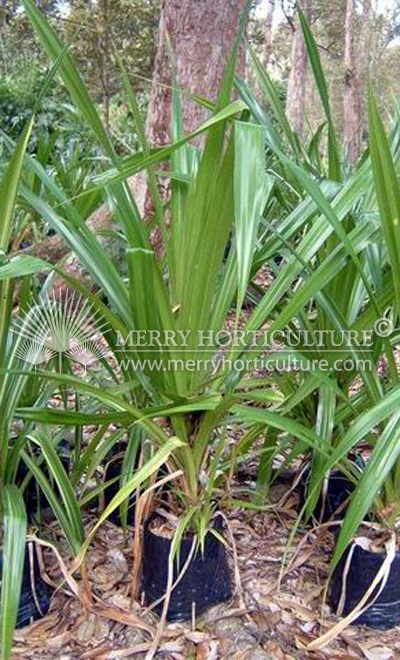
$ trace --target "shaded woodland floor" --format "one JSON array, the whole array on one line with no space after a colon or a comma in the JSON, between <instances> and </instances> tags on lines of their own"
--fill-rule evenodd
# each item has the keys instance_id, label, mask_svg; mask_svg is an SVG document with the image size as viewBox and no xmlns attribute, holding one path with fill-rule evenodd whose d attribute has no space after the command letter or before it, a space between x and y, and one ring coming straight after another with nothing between
<instances>
[{"instance_id":1,"label":"shaded woodland floor","mask_svg":"<svg viewBox=\"0 0 400 660\"><path fill-rule=\"evenodd\" d=\"M308 643L333 626L337 621L323 602L323 591L328 573L332 546L332 536L326 529L316 528L298 536L289 555L289 559L280 581L282 558L298 505L296 493L288 494L288 485L278 485L272 488L271 497L275 508L261 513L239 511L229 516L227 539L232 534L234 541L230 554L233 582L236 586L235 597L231 602L215 607L193 623L166 625L161 638L156 658L208 660L231 658L238 660L290 660L306 658L337 660L356 658L371 660L388 660L400 658L400 630L382 633L351 626L322 650L310 652L305 649ZM121 529L107 522L100 530L88 555L88 576L92 586L93 604L90 613L85 613L79 600L72 592L74 583L66 584L54 595L49 615L27 628L16 631L14 658L29 660L90 660L109 660L123 658L145 658L156 635L159 619L128 597L132 576L133 554L133 534L124 539ZM44 549L46 572L52 581L57 582L62 578L60 563L52 551ZM47 526L47 537L56 542L66 566L71 565L65 541L53 522ZM78 574L74 574L75 586L83 588Z\"/></svg>"}]
</instances>

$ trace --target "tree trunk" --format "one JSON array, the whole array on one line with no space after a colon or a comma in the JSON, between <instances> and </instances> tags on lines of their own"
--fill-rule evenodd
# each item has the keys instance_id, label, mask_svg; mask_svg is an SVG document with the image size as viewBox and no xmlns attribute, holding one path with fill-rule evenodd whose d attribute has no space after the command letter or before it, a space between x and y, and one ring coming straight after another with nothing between
<instances>
[{"instance_id":1,"label":"tree trunk","mask_svg":"<svg viewBox=\"0 0 400 660\"><path fill-rule=\"evenodd\" d=\"M355 4L354 0L347 0L346 6L345 25L345 37L344 60L345 73L344 86L344 144L347 151L349 160L352 165L356 163L359 157L361 144L360 139L360 111L359 94L356 65L354 54L354 20Z\"/></svg>"},{"instance_id":2,"label":"tree trunk","mask_svg":"<svg viewBox=\"0 0 400 660\"><path fill-rule=\"evenodd\" d=\"M268 0L267 13L265 22L264 27L264 39L265 39L263 55L262 60L264 67L268 66L272 51L272 34L273 20L276 0Z\"/></svg>"},{"instance_id":3,"label":"tree trunk","mask_svg":"<svg viewBox=\"0 0 400 660\"><path fill-rule=\"evenodd\" d=\"M170 141L171 93L169 87L172 83L171 64L168 43L170 41L176 72L177 83L182 92L183 119L185 131L190 133L207 117L207 111L191 99L188 93L197 94L215 101L217 97L224 70L232 50L245 0L163 0L161 7L158 50L156 59L146 127L147 137L151 143L161 145Z\"/></svg>"},{"instance_id":4,"label":"tree trunk","mask_svg":"<svg viewBox=\"0 0 400 660\"><path fill-rule=\"evenodd\" d=\"M302 135L304 131L304 127L306 91L307 72L308 60L306 45L305 45L298 16L296 16L292 46L291 63L291 69L288 82L286 105L286 113L290 124L293 130ZM298 4L308 19L310 15L310 0L300 0Z\"/></svg>"},{"instance_id":5,"label":"tree trunk","mask_svg":"<svg viewBox=\"0 0 400 660\"><path fill-rule=\"evenodd\" d=\"M173 70L175 75L175 81L181 91L183 126L186 133L191 132L208 118L209 112L193 100L189 94L203 96L212 101L217 100L224 71L232 51L239 24L240 16L247 0L162 0L159 30L159 40L146 125L146 135L150 143L160 145L168 143L171 139L171 87L174 83ZM152 235L151 240L157 254L161 255L163 248L160 230L157 228ZM145 199L145 208L141 209L147 217L153 213L152 201L148 192L139 196ZM167 182L161 182L160 189L163 199L167 201L169 192ZM244 50L241 48L238 65L244 67ZM144 172L141 177L141 185L146 191L146 182ZM197 138L196 143L201 144L203 138Z\"/></svg>"}]
</instances>

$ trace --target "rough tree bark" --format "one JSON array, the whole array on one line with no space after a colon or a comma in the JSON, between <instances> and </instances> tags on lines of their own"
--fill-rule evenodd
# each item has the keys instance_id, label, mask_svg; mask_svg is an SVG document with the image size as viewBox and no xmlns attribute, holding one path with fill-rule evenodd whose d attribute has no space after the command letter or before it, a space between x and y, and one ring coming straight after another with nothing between
<instances>
[{"instance_id":1,"label":"rough tree bark","mask_svg":"<svg viewBox=\"0 0 400 660\"><path fill-rule=\"evenodd\" d=\"M165 144L170 140L171 95L169 87L172 81L170 59L168 51L167 35L170 41L175 62L178 85L183 91L204 96L212 100L216 100L225 67L232 50L239 23L240 14L244 7L245 0L163 0L161 10L158 50L156 60L146 128L148 139L154 144ZM187 133L193 130L206 118L207 112L184 93L182 94L184 127Z\"/></svg>"},{"instance_id":2,"label":"rough tree bark","mask_svg":"<svg viewBox=\"0 0 400 660\"><path fill-rule=\"evenodd\" d=\"M224 69L232 50L241 14L247 0L166 0L162 0L161 8L158 51L156 59L146 127L147 136L151 144L162 145L170 141L171 71L167 37L171 44L179 87L183 90L215 100L218 92ZM69 249L60 237L56 236L23 252L39 255L54 263L68 253ZM182 93L182 105L185 131L189 132L199 125L207 115L207 111L191 100L188 94ZM96 233L112 225L112 218L107 206L103 205L87 222L90 227ZM143 178L135 176L128 180L140 208L144 207L144 189ZM78 265L76 259L71 259L66 268L76 276ZM241 53L240 62L244 61Z\"/></svg>"},{"instance_id":3,"label":"rough tree bark","mask_svg":"<svg viewBox=\"0 0 400 660\"><path fill-rule=\"evenodd\" d=\"M344 114L344 123L343 134L344 144L348 154L349 161L353 165L357 162L360 152L361 143L360 136L361 121L360 120L360 107L357 71L354 53L354 22L355 4L354 0L346 0L345 29L344 65L345 69L343 106Z\"/></svg>"},{"instance_id":4,"label":"rough tree bark","mask_svg":"<svg viewBox=\"0 0 400 660\"><path fill-rule=\"evenodd\" d=\"M294 24L294 29L291 58L291 69L288 82L286 105L286 113L290 124L293 130L302 135L304 131L304 113L306 94L306 85L308 60L307 51L302 34L298 17L297 15ZM308 19L310 15L310 0L299 0L299 6Z\"/></svg>"}]
</instances>

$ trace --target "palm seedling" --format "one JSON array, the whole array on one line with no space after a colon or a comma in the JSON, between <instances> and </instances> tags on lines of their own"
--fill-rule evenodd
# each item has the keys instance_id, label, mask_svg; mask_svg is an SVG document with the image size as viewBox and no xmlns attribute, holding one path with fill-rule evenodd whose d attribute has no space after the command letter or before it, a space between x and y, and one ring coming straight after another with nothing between
<instances>
[{"instance_id":1,"label":"palm seedling","mask_svg":"<svg viewBox=\"0 0 400 660\"><path fill-rule=\"evenodd\" d=\"M26 352L25 332L35 320L35 311L46 299L46 292L51 283L51 277L44 285L40 294L36 295L36 283L32 278L36 273L48 271L51 267L43 260L30 256L13 256L13 247L16 230L15 215L16 204L21 202L23 189L27 189L27 179L24 165L33 159L25 155L35 118L34 111L12 152L0 183L0 416L0 513L2 521L1 592L1 631L2 657L6 660L10 657L15 625L24 625L48 609L49 599L47 590L40 578L35 546L30 543L26 548L27 526L26 498L31 491L32 481L36 481L56 515L74 554L78 554L85 539L79 503L57 450L62 435L59 431L51 437L42 431L37 424L46 423L46 414L29 414L43 408L54 391L54 385L50 380L44 381L33 371L42 361L43 346L37 344L34 351ZM75 473L79 475L83 465L94 471L97 465L92 446L75 464ZM46 78L43 89L37 101L38 106L65 53L62 52ZM17 296L21 323L16 325L14 302ZM163 462L164 456L155 456L155 469ZM117 440L114 434L105 444L109 447ZM24 420L23 426L14 424L17 419ZM32 576L36 584L32 590ZM140 484L140 474L135 476Z\"/></svg>"},{"instance_id":2,"label":"palm seedling","mask_svg":"<svg viewBox=\"0 0 400 660\"><path fill-rule=\"evenodd\" d=\"M255 121L264 126L267 137L267 167L274 184L262 221L263 231L253 262L253 275L265 261L276 271L274 260L277 254L284 255L270 293L271 297L284 288L289 278L292 284L282 312L270 327L270 333L279 337L280 351L274 356L277 364L290 366L296 363L298 368L274 371L278 386L285 396L279 412L313 431L319 449L312 452L308 489L314 494L308 499L306 514L310 516L321 492L320 469L326 457L339 442L349 425L361 411L379 400L381 389L377 369L383 339L374 332L374 325L386 313L387 291L383 291L381 272L377 264L380 236L371 195L372 172L370 159L363 158L358 167L344 178L337 139L332 120L326 83L314 38L300 11L303 33L326 120L307 145L292 131L272 80L252 52L253 62L267 103L275 120L275 125L243 82L237 80L237 87L251 110ZM305 452L306 446L298 441L291 452L275 442L273 424L269 434L274 451L267 453L261 462L258 482L260 494L265 493L271 478L273 456L284 449L289 461ZM359 472L356 466L348 465L346 469L349 480L355 481ZM327 157L322 154L321 139L327 129ZM266 295L259 308L269 299ZM289 438L297 433L292 428Z\"/></svg>"},{"instance_id":3,"label":"palm seedling","mask_svg":"<svg viewBox=\"0 0 400 660\"><path fill-rule=\"evenodd\" d=\"M296 341L286 343L282 361L295 357L307 367L315 357L317 368L306 374L287 374L279 379L280 389L287 395L280 409L284 415L295 417L291 425L275 412L259 412L260 421L276 429L285 430L300 440L292 455L302 451L301 440L311 427L318 438L318 449L313 451L308 499L303 510L308 515L312 512L326 476L339 465L356 486L338 538L332 564L335 575L331 600L339 612L349 615L347 622L357 621L380 627L390 627L398 623L396 579L398 558L393 534L387 544L387 556L370 554L374 541L362 539L345 551L367 515L382 526L387 530L395 530L399 516L398 419L399 382L397 353L398 331L390 332L398 320L398 293L399 125L397 117L388 139L385 134L372 93L369 97L370 148L357 167L344 181L336 166L340 160L332 152L336 143L332 128L326 89L313 38L303 18L302 25L327 121L329 168L324 172L324 160L315 153L316 135L307 150L299 145L298 137L291 134L282 109L278 106L272 82L256 62L269 101L280 122L281 132L268 141L272 157L271 169L277 171L277 179L297 193L300 199L288 213L277 194L274 211L283 207L279 224L269 223L271 235L259 249L263 258L270 258L279 250L285 250L289 263L297 269L298 280L282 316L289 322ZM359 450L361 444L372 452L364 468L355 470L347 460L350 452ZM246 97L257 121L265 124L265 119L243 83L239 83L242 95ZM295 300L303 297L304 308L295 313ZM286 268L271 289L277 288L287 273ZM305 330L313 339L311 346L303 340ZM262 477L271 473L263 464L259 472ZM278 142L282 135L288 141L284 148ZM274 322L271 331L284 327ZM346 341L337 342L337 335L347 337ZM248 413L241 408L240 415L245 417ZM322 359L328 369L322 370ZM389 578L388 591L384 588Z\"/></svg>"},{"instance_id":4,"label":"palm seedling","mask_svg":"<svg viewBox=\"0 0 400 660\"><path fill-rule=\"evenodd\" d=\"M20 365L15 352L22 340L12 334L13 307L15 287L14 278L22 277L20 304L24 305L30 294L30 275L47 268L47 264L36 258L9 258L8 253L12 239L15 203L21 174L24 154L29 138L33 122L33 117L27 124L24 130L0 183L0 252L1 256L0 271L0 427L0 509L2 520L2 560L1 623L2 657L6 659L10 657L14 629L17 619L20 594L25 562L25 541L27 524L25 506L21 490L14 483L17 469L26 440L27 429L13 442L11 441L13 420L16 407L22 403L32 404L45 393L29 378L29 369L24 375L14 372Z\"/></svg>"},{"instance_id":5,"label":"palm seedling","mask_svg":"<svg viewBox=\"0 0 400 660\"><path fill-rule=\"evenodd\" d=\"M378 628L391 628L399 624L397 571L399 560L397 530L399 514L399 415L398 332L396 328L399 317L398 292L398 261L399 257L397 221L399 204L398 166L399 162L399 126L397 117L388 138L381 120L371 88L368 100L372 186L367 186L363 202L378 231L375 240L368 245L371 259L368 270L375 290L363 291L363 311L360 320L373 317L373 303L378 304L383 315L375 329L380 341L375 341L372 352L376 391L374 398L368 397L365 386L352 395L356 413L327 460L323 461L316 477L316 485L320 484L325 474L344 459L354 448L367 441L368 459L356 482L356 486L338 534L331 569L332 578L331 601L338 613L347 616L339 627L355 622ZM329 633L314 643L316 647L325 644ZM383 374L379 372L379 366L383 368Z\"/></svg>"},{"instance_id":6,"label":"palm seedling","mask_svg":"<svg viewBox=\"0 0 400 660\"><path fill-rule=\"evenodd\" d=\"M172 145L154 150L146 141L133 91L124 73L126 92L141 135L142 153L125 159L118 158L69 54L62 60L59 71L77 107L91 127L112 166L85 195L106 194L125 244L127 273L121 274L80 215L81 200L69 200L32 158L29 164L58 201L57 208L28 188L21 191L26 203L66 240L107 300L107 304L68 275L66 280L87 296L108 322L111 330L104 336L121 372L107 390L67 375L49 376L52 381L73 389L91 400L89 406L78 413L36 409L29 416L78 427L93 422L96 415L106 424L112 419L128 429L141 427L158 451L143 473L147 478L166 458L175 477L174 500L179 518L172 547L175 553L187 527L196 532L203 546L224 484L220 469L226 458L228 420L235 419L250 428L242 446L248 447L263 427L268 429L264 452L267 458L260 474L267 484L279 431L295 439L294 456L312 447L313 453L309 512L326 473L340 462L355 477L346 462L347 452L392 413L398 395L396 389L382 402L383 391L376 368L382 348L382 339L375 339L369 368L331 373L317 367L312 373L278 378L279 389L287 395L278 412L254 405L256 399L277 404L282 401L269 375L261 384L243 380L245 372L252 369L254 356L262 355L262 344L220 346L215 336L225 329L232 307L236 307L235 328L248 285L262 265L284 251L286 260L271 288L259 292L259 301L246 322L246 331L257 334L269 321L268 335L289 329L299 338L291 356L308 365L311 354L302 339L301 330L353 331L349 345L341 346L340 358L355 357L357 346L353 332L370 331L392 302L390 274L380 278L376 248L381 239L381 228L373 212L371 163L367 158L347 180L343 182L325 83L313 38L302 22L328 123L328 172L318 152L319 132L306 150L289 128L266 73L259 73L281 127L278 133L258 110L244 85L238 82L244 101L230 102L235 57L230 61L212 118L191 135L183 135L178 93L173 94ZM165 255L158 259L150 239L151 228L140 214L125 179L145 169L154 206L154 222L163 237ZM63 49L57 37L30 0L23 4L49 57L55 62ZM158 192L154 167L168 160L171 198L166 208ZM134 476L119 491L96 526L119 506L143 479ZM329 369L334 365L335 353L332 341L322 344ZM384 341L394 382L396 374L391 343ZM204 132L204 150L193 147L189 140ZM174 339L169 344L145 343L148 336ZM394 154L398 155L398 130L393 133ZM144 347L138 346L135 333L146 338ZM256 123L247 122L247 103ZM352 388L358 378L362 386L354 395ZM226 248L233 233L232 245L226 259ZM76 475L81 475L86 466L81 463ZM271 220L280 216L279 226ZM89 451L96 451L96 440Z\"/></svg>"},{"instance_id":7,"label":"palm seedling","mask_svg":"<svg viewBox=\"0 0 400 660\"><path fill-rule=\"evenodd\" d=\"M250 277L262 215L271 194L271 178L265 174L265 128L249 122L244 101L230 101L234 75L235 58L245 19L244 15L234 52L226 70L222 88L211 118L189 136L183 133L178 92L173 93L172 145L154 149L146 142L134 93L123 71L125 87L142 143L142 153L121 160L116 154L69 53L61 63L59 71L76 106L91 127L112 166L98 178L96 188L87 190L86 195L102 190L113 210L118 230L126 244L126 273L120 273L80 214L80 201L69 200L33 160L29 164L59 199L56 208L31 190L23 189L24 200L56 231L62 235L107 299L107 304L77 281L66 275L66 280L89 298L101 315L108 321L110 329L104 337L119 367L119 373L107 390L67 375L49 376L52 381L74 389L92 402L78 414L72 411L37 410L29 415L45 415L48 422L80 426L91 423L96 415L105 422L112 419L128 429L140 427L154 446L159 448L175 477L173 495L178 522L174 534L173 555L188 527L193 531L203 549L211 526L214 537L222 538L210 522L224 493L222 467L226 464L228 443L227 422L242 415L253 439L261 424L255 406L238 406L240 401L250 401L256 389L264 404L280 402L279 393L266 381L241 380L253 366L250 342L246 343L246 360L238 365L228 358L241 353L234 344L220 342L230 317L237 326ZM267 294L251 315L247 326L257 333L274 313L279 317L279 306L289 291L296 273L293 268L278 293ZM141 171L146 171L154 206L154 222L149 224L140 214L125 179ZM42 44L54 62L63 50L57 36L30 0L23 4ZM170 179L171 197L166 207L158 191L155 168L160 162L169 161L169 170L162 173ZM117 494L98 523L122 503L139 482L134 477ZM164 256L156 255L149 236L155 224L163 237ZM311 433L302 437L306 446L316 447L317 436ZM204 133L204 148L193 147L191 139ZM150 477L153 459L145 467ZM136 337L144 338L145 345L139 346ZM303 302L297 301L293 315Z\"/></svg>"},{"instance_id":8,"label":"palm seedling","mask_svg":"<svg viewBox=\"0 0 400 660\"><path fill-rule=\"evenodd\" d=\"M331 569L335 570L332 588L332 598L339 613L347 615L348 622L355 621L378 628L391 628L399 624L398 596L398 570L399 560L397 531L400 509L399 494L400 490L399 471L400 434L398 405L400 394L398 368L398 333L396 329L399 319L399 251L398 218L400 199L398 176L398 128L397 121L388 140L371 87L369 90L368 107L371 157L374 187L371 196L371 206L377 215L380 231L380 250L377 264L382 273L381 291L387 290L385 335L388 339L382 351L382 359L387 371L377 401L361 413L340 443L332 460L368 433L373 432L372 450L352 498L338 538ZM364 573L362 567L368 565L368 570ZM371 522L364 523L368 515Z\"/></svg>"}]
</instances>

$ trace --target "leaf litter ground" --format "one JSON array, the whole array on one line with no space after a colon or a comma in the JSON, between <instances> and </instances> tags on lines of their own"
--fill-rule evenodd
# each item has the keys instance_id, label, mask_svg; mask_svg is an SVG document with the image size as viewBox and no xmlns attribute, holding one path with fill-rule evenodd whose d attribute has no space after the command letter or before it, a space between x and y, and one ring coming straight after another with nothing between
<instances>
[{"instance_id":1,"label":"leaf litter ground","mask_svg":"<svg viewBox=\"0 0 400 660\"><path fill-rule=\"evenodd\" d=\"M337 660L356 658L371 660L388 660L400 658L400 629L384 633L351 626L326 647L317 651L307 651L305 646L338 622L322 602L332 548L332 535L325 529L304 530L299 533L291 550L281 579L282 558L298 506L297 496L294 492L287 498L288 485L278 484L270 491L275 507L262 513L239 510L233 511L227 518L235 543L235 553L230 552L232 579L236 584L236 594L232 601L214 608L197 620L183 624L166 625L155 658L210 660L224 658L247 660L290 660L306 658ZM91 609L85 610L69 584L65 583L55 593L48 615L30 626L16 631L14 659L34 660L90 660L109 660L121 658L145 658L157 632L158 618L128 596L132 577L133 555L133 535L131 530L125 540L122 530L108 521L100 530L87 557L87 570L93 598ZM49 522L42 537L50 541L56 546L65 565L71 568L72 560L62 534L55 522ZM60 562L51 550L45 548L43 552L46 574L54 584L60 584L62 577ZM76 585L82 590L83 584L79 572L74 574ZM93 522L88 515L88 530Z\"/></svg>"}]
</instances>

